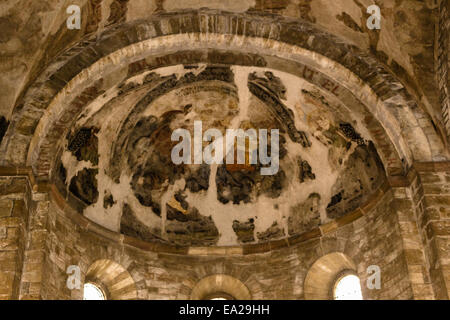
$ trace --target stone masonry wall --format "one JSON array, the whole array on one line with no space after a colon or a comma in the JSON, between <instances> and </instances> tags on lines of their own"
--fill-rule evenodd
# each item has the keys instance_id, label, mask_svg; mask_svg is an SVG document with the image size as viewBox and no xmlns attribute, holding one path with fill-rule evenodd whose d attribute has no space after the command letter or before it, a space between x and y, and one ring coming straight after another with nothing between
<instances>
[{"instance_id":1,"label":"stone masonry wall","mask_svg":"<svg viewBox=\"0 0 450 320\"><path fill-rule=\"evenodd\" d=\"M22 276L23 261L25 246L25 239L28 216L29 194L28 182L26 178L8 177L0 177L0 300L18 299L19 295L20 283Z\"/></svg>"},{"instance_id":2,"label":"stone masonry wall","mask_svg":"<svg viewBox=\"0 0 450 320\"><path fill-rule=\"evenodd\" d=\"M114 242L92 232L85 231L82 226L74 224L54 203L50 202L48 213L49 217L47 225L49 233L45 243L45 253L42 282L42 299L81 299L81 290L69 290L66 285L67 276L66 270L69 265L80 265L83 279L89 266L98 259L109 259L118 263L128 270L135 282L138 293L138 299L189 299L192 289L199 280L209 275L224 273L239 279L249 288L253 299L304 299L303 285L306 275L312 264L323 255L333 252L343 252L355 261L363 288L364 299L412 299L414 296L412 288L398 219L391 209L394 199L392 191L388 191L379 203L368 204L362 211L366 212L362 217L323 236L312 239L294 246L259 254L220 256L199 256L149 252L121 244L119 238ZM368 290L365 285L367 277L366 269L370 265L378 265L381 269L381 280L382 286L380 290Z\"/></svg>"},{"instance_id":3,"label":"stone masonry wall","mask_svg":"<svg viewBox=\"0 0 450 320\"><path fill-rule=\"evenodd\" d=\"M417 208L419 227L426 246L431 279L436 295L436 299L448 299L450 296L450 174L448 169L445 171L437 170L431 166L427 166L422 169L419 175L421 184L417 180L413 185L415 190L414 197Z\"/></svg>"},{"instance_id":4,"label":"stone masonry wall","mask_svg":"<svg viewBox=\"0 0 450 320\"><path fill-rule=\"evenodd\" d=\"M450 174L435 164L419 165L419 174L412 177L410 186L395 187L386 191L377 203L369 203L361 208L362 216L356 220L331 231L322 230L322 235L296 245L258 254L219 256L181 255L146 251L123 244L123 238L99 228L97 232L87 231L86 225L64 212L45 193L31 192L27 177L0 177L0 274L1 286L0 299L82 299L82 290L69 290L66 285L67 276L66 272L68 265L79 265L82 271L82 282L90 265L100 259L107 259L118 263L130 273L136 285L138 299L189 299L192 289L199 280L209 275L221 273L230 275L242 281L249 289L254 299L304 299L303 285L308 270L317 259L331 252L343 252L355 262L361 280L364 299L448 299L450 238L449 234ZM366 271L369 265L381 266L381 290L369 290L365 285L368 275Z\"/></svg>"},{"instance_id":5,"label":"stone masonry wall","mask_svg":"<svg viewBox=\"0 0 450 320\"><path fill-rule=\"evenodd\" d=\"M392 205L392 209L397 217L400 226L400 230L403 243L404 253L406 261L414 299L427 300L435 299L433 287L429 272L429 263L427 259L426 250L423 244L423 235L419 232L420 228L417 222L417 214L420 211L415 204L415 193L411 187L393 187L394 198ZM417 176L414 180L417 181Z\"/></svg>"},{"instance_id":6,"label":"stone masonry wall","mask_svg":"<svg viewBox=\"0 0 450 320\"><path fill-rule=\"evenodd\" d=\"M46 223L48 216L49 202L47 193L36 193L38 192L32 194L32 201L29 209L30 215L26 239L26 246L24 254L24 264L21 282L19 299L27 299L38 300L44 298L42 287L42 283L47 276L47 271L44 264L45 255L47 251L45 246L48 239L48 233Z\"/></svg>"}]
</instances>

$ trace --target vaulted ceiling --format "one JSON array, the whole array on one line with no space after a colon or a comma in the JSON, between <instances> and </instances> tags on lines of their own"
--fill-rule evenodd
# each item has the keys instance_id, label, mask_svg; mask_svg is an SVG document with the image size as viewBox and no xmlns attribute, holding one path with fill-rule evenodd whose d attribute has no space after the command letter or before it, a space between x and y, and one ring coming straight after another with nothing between
<instances>
[{"instance_id":1,"label":"vaulted ceiling","mask_svg":"<svg viewBox=\"0 0 450 320\"><path fill-rule=\"evenodd\" d=\"M390 176L404 175L415 161L435 161L449 159L434 73L436 9L425 1L377 1L383 15L381 30L368 30L366 8L374 1L278 0L207 1L195 0L97 0L90 1L7 1L1 4L0 67L0 112L4 134L0 147L0 163L5 166L30 166L41 181L52 181L79 213L106 228L149 241L159 241L177 245L232 245L279 239L304 233L348 214L364 204ZM193 133L193 122L202 120L203 129L280 129L280 168L274 176L262 176L257 165L235 168L225 165L174 165L170 160L172 130L183 127ZM81 30L67 30L65 10L71 3L82 6Z\"/></svg>"}]
</instances>

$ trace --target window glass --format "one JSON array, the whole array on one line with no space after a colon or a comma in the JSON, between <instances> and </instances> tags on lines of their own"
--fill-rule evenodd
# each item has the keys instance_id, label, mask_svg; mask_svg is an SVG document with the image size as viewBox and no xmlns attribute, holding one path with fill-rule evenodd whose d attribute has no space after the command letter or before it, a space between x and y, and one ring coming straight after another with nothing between
<instances>
[{"instance_id":1,"label":"window glass","mask_svg":"<svg viewBox=\"0 0 450 320\"><path fill-rule=\"evenodd\" d=\"M84 286L84 293L83 300L105 300L105 296L102 290L97 286L91 283L86 283Z\"/></svg>"},{"instance_id":2,"label":"window glass","mask_svg":"<svg viewBox=\"0 0 450 320\"><path fill-rule=\"evenodd\" d=\"M363 300L359 278L355 275L347 275L340 278L337 282L335 286L334 293L334 300Z\"/></svg>"}]
</instances>

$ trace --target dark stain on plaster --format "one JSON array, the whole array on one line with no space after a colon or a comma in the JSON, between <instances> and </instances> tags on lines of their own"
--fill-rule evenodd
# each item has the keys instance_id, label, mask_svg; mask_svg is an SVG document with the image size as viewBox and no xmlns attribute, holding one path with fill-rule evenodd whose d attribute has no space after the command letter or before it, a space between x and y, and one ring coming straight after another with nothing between
<instances>
[{"instance_id":1,"label":"dark stain on plaster","mask_svg":"<svg viewBox=\"0 0 450 320\"><path fill-rule=\"evenodd\" d=\"M217 194L217 199L224 204L231 202L236 205L241 203L249 203L260 195L263 194L271 198L278 198L281 194L283 189L287 183L286 173L280 168L276 174L264 176L260 174L261 165L255 165L256 169L251 171L243 169L241 170L229 170L225 164L218 167L216 176Z\"/></svg>"},{"instance_id":2,"label":"dark stain on plaster","mask_svg":"<svg viewBox=\"0 0 450 320\"><path fill-rule=\"evenodd\" d=\"M99 130L96 128L81 128L72 136L68 137L68 150L76 157L78 161L90 161L94 165L98 165L98 157L99 159L98 150L98 139L96 134Z\"/></svg>"},{"instance_id":3,"label":"dark stain on plaster","mask_svg":"<svg viewBox=\"0 0 450 320\"><path fill-rule=\"evenodd\" d=\"M348 27L353 30L357 32L363 33L363 31L359 26L353 19L350 15L345 12L340 13L342 14L336 16L337 20L338 20L342 22Z\"/></svg>"},{"instance_id":4,"label":"dark stain on plaster","mask_svg":"<svg viewBox=\"0 0 450 320\"><path fill-rule=\"evenodd\" d=\"M70 183L69 190L77 197L81 200L88 205L91 205L97 202L98 198L98 192L97 188L98 188L96 175L98 174L98 169L84 169L80 172L74 177L73 177Z\"/></svg>"},{"instance_id":5,"label":"dark stain on plaster","mask_svg":"<svg viewBox=\"0 0 450 320\"><path fill-rule=\"evenodd\" d=\"M115 0L111 3L110 8L110 14L107 21L107 26L114 24L125 22L127 10L127 5L129 0Z\"/></svg>"},{"instance_id":6,"label":"dark stain on plaster","mask_svg":"<svg viewBox=\"0 0 450 320\"><path fill-rule=\"evenodd\" d=\"M66 183L67 175L67 171L63 164L61 163L60 163L58 172L58 176L61 182Z\"/></svg>"},{"instance_id":7,"label":"dark stain on plaster","mask_svg":"<svg viewBox=\"0 0 450 320\"><path fill-rule=\"evenodd\" d=\"M332 187L333 195L330 202L327 206L326 211L329 218L334 219L339 218L348 213L356 209L366 201L369 195L373 193L382 184L385 174L383 165L372 142L367 145L358 145L353 153L349 157L345 164L342 174Z\"/></svg>"},{"instance_id":8,"label":"dark stain on plaster","mask_svg":"<svg viewBox=\"0 0 450 320\"><path fill-rule=\"evenodd\" d=\"M179 245L215 245L219 239L219 232L213 221L211 216L202 216L195 207L187 207L186 213L183 213L167 204L167 211L166 232L168 240L173 243Z\"/></svg>"},{"instance_id":9,"label":"dark stain on plaster","mask_svg":"<svg viewBox=\"0 0 450 320\"><path fill-rule=\"evenodd\" d=\"M105 191L104 199L103 203L103 207L106 209L111 207L117 203L114 199L114 198L110 191Z\"/></svg>"},{"instance_id":10,"label":"dark stain on plaster","mask_svg":"<svg viewBox=\"0 0 450 320\"><path fill-rule=\"evenodd\" d=\"M234 221L232 226L233 230L236 234L239 242L242 243L246 243L255 241L254 235L254 231L255 227L254 220L252 217L251 219L249 219L245 222L241 222L236 220Z\"/></svg>"},{"instance_id":11,"label":"dark stain on plaster","mask_svg":"<svg viewBox=\"0 0 450 320\"><path fill-rule=\"evenodd\" d=\"M125 235L129 236L146 241L151 242L157 240L162 241L160 237L161 231L159 228L155 228L151 229L142 223L136 218L135 214L132 209L126 202L123 206L120 228L120 232Z\"/></svg>"},{"instance_id":12,"label":"dark stain on plaster","mask_svg":"<svg viewBox=\"0 0 450 320\"><path fill-rule=\"evenodd\" d=\"M305 160L299 159L298 158L297 163L299 167L299 179L301 183L302 183L308 180L315 180L315 175L312 171L312 169L308 162Z\"/></svg>"},{"instance_id":13,"label":"dark stain on plaster","mask_svg":"<svg viewBox=\"0 0 450 320\"><path fill-rule=\"evenodd\" d=\"M268 241L280 238L286 235L283 229L279 227L278 222L274 222L271 227L269 227L266 231L257 233L257 237L259 241Z\"/></svg>"},{"instance_id":14,"label":"dark stain on plaster","mask_svg":"<svg viewBox=\"0 0 450 320\"><path fill-rule=\"evenodd\" d=\"M208 190L209 184L210 173L211 171L210 166L205 164L202 164L197 170L189 175L186 179L186 188L190 190L190 191L194 193L198 192L202 190Z\"/></svg>"},{"instance_id":15,"label":"dark stain on plaster","mask_svg":"<svg viewBox=\"0 0 450 320\"><path fill-rule=\"evenodd\" d=\"M281 126L286 129L291 140L300 144L304 147L309 147L311 144L305 132L297 130L295 124L293 112L282 103L281 99L285 99L286 89L279 78L275 76L270 72L265 72L264 76L260 76L255 72L250 74L249 73L248 84L249 91L266 104L272 113L279 122Z\"/></svg>"},{"instance_id":16,"label":"dark stain on plaster","mask_svg":"<svg viewBox=\"0 0 450 320\"><path fill-rule=\"evenodd\" d=\"M88 17L86 26L85 31L86 29L86 33L91 33L97 31L99 23L100 23L102 18L101 5L103 0L91 0L87 2L86 9Z\"/></svg>"},{"instance_id":17,"label":"dark stain on plaster","mask_svg":"<svg viewBox=\"0 0 450 320\"><path fill-rule=\"evenodd\" d=\"M344 122L339 124L339 127L341 131L346 137L355 142L359 145L364 145L365 143L364 139L361 136L353 127L350 123L344 123Z\"/></svg>"},{"instance_id":18,"label":"dark stain on plaster","mask_svg":"<svg viewBox=\"0 0 450 320\"><path fill-rule=\"evenodd\" d=\"M290 214L288 220L288 231L289 235L302 234L300 233L306 232L315 228L320 225L320 202L321 198L319 194L313 193L303 202L295 205L290 208Z\"/></svg>"},{"instance_id":19,"label":"dark stain on plaster","mask_svg":"<svg viewBox=\"0 0 450 320\"><path fill-rule=\"evenodd\" d=\"M154 213L159 216L161 212L158 196L156 195L155 190L162 194L168 187L163 185L167 179L171 185L184 173L184 166L175 165L171 160L171 150L173 146L167 144L171 135L170 122L179 112L169 112L163 115L160 120L153 116L141 119L136 125L128 137L128 142L126 150L129 155L128 162L130 168L133 168L133 175L131 185L139 202L145 206L152 207Z\"/></svg>"}]
</instances>

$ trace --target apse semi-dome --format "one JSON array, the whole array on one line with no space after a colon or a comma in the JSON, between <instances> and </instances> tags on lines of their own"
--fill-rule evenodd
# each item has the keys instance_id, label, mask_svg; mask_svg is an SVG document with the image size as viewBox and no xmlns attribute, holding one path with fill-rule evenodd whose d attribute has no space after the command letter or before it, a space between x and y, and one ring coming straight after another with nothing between
<instances>
[{"instance_id":1,"label":"apse semi-dome","mask_svg":"<svg viewBox=\"0 0 450 320\"><path fill-rule=\"evenodd\" d=\"M58 162L56 178L61 191L70 193L77 210L90 220L106 228L144 241L186 246L226 246L259 243L286 238L308 232L346 215L360 207L385 180L384 168L373 144L360 122L343 103L325 91L296 75L265 67L198 63L194 64L181 64L148 70L144 68L135 74L121 70L103 80L96 89L101 94L84 108L65 138ZM279 130L279 168L271 175L261 174L262 164L249 162L249 150L259 151L260 145L252 146L246 144L246 160L243 165L226 163L226 149L221 163L175 164L171 156L173 148L180 142L172 140L172 133L178 129L185 129L194 137L194 123L201 123L201 134L210 129L218 129L225 138L227 129L260 130ZM203 141L203 149L212 142ZM273 149L269 140L268 150Z\"/></svg>"}]
</instances>

